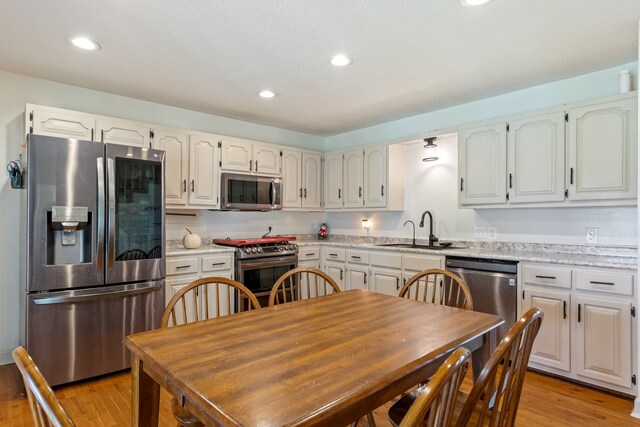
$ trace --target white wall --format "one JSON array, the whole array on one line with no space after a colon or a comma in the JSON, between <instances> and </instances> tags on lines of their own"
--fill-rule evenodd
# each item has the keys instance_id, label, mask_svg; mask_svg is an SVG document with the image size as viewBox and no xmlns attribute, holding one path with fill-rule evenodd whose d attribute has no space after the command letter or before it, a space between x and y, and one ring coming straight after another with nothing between
<instances>
[{"instance_id":1,"label":"white wall","mask_svg":"<svg viewBox=\"0 0 640 427\"><path fill-rule=\"evenodd\" d=\"M417 226L423 210L430 210L434 216L434 233L438 238L473 240L476 226L487 227L497 227L497 240L504 241L575 244L585 244L585 227L598 227L599 244L622 245L637 245L637 207L582 208L529 208L507 209L459 209L457 201L457 134L451 134L437 140L439 160L435 162L421 162L424 155L423 143L406 144L405 149L405 212L328 213L325 218L332 233L367 235L361 228L361 219L367 217L372 224L371 236L388 236L411 237L412 225L402 226L406 220L413 220ZM428 238L428 220L425 220L425 228L416 228L418 238Z\"/></svg>"},{"instance_id":2,"label":"white wall","mask_svg":"<svg viewBox=\"0 0 640 427\"><path fill-rule=\"evenodd\" d=\"M86 89L0 71L0 164L3 168L0 174L0 278L0 364L11 362L10 352L18 343L18 298L20 274L19 260L23 255L19 249L19 242L25 238L19 231L20 220L27 215L19 210L20 191L11 189L8 176L4 171L4 165L18 156L24 136L24 109L27 102L130 119L226 135L242 137L305 148L321 149L325 139L316 136L205 114ZM243 214L234 216L235 220L229 224L227 213L206 212L199 218L198 228L214 230L214 234L222 234L229 226L253 234L266 232L266 222L277 221L279 217L257 214ZM286 227L274 224L276 232L314 232L313 225L321 222L317 214L310 219L303 214L286 214L281 218ZM183 236L178 231L174 232L170 226L169 235ZM170 224L174 224L175 217L171 217Z\"/></svg>"}]
</instances>

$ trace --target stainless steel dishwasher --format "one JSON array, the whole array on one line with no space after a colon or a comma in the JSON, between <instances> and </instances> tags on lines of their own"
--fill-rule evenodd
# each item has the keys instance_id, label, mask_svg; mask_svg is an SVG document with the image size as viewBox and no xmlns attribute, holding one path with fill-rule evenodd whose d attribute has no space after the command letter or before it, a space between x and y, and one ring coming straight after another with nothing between
<instances>
[{"instance_id":1,"label":"stainless steel dishwasher","mask_svg":"<svg viewBox=\"0 0 640 427\"><path fill-rule=\"evenodd\" d=\"M505 336L507 332L516 321L517 309L517 262L479 258L457 257L446 257L446 269L459 276L468 287L471 293L474 310L501 316L506 322L498 328L498 342Z\"/></svg>"}]
</instances>

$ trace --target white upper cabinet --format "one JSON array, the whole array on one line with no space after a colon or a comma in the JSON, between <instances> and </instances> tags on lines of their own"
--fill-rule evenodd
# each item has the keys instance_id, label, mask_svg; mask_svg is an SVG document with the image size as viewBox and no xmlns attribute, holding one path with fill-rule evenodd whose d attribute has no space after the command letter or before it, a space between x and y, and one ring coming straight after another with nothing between
<instances>
[{"instance_id":1,"label":"white upper cabinet","mask_svg":"<svg viewBox=\"0 0 640 427\"><path fill-rule=\"evenodd\" d=\"M214 135L198 134L191 134L189 137L189 182L188 201L189 205L205 206L211 208L219 207L219 186L218 145L219 137Z\"/></svg>"},{"instance_id":2,"label":"white upper cabinet","mask_svg":"<svg viewBox=\"0 0 640 427\"><path fill-rule=\"evenodd\" d=\"M343 193L342 189L343 177L343 153L331 153L324 156L324 193L325 209L341 209L343 206Z\"/></svg>"},{"instance_id":3,"label":"white upper cabinet","mask_svg":"<svg viewBox=\"0 0 640 427\"><path fill-rule=\"evenodd\" d=\"M364 205L367 207L386 207L386 192L388 192L387 183L387 146L379 146L381 147L365 148L364 153Z\"/></svg>"},{"instance_id":4,"label":"white upper cabinet","mask_svg":"<svg viewBox=\"0 0 640 427\"><path fill-rule=\"evenodd\" d=\"M96 119L94 115L79 112L49 107L27 104L26 109L26 124L25 128L27 133L65 138L70 138L93 141L94 140Z\"/></svg>"},{"instance_id":5,"label":"white upper cabinet","mask_svg":"<svg viewBox=\"0 0 640 427\"><path fill-rule=\"evenodd\" d=\"M322 154L292 149L284 149L282 158L283 208L303 208L306 210L320 210L322 206L322 180Z\"/></svg>"},{"instance_id":6,"label":"white upper cabinet","mask_svg":"<svg viewBox=\"0 0 640 427\"><path fill-rule=\"evenodd\" d=\"M343 175L344 183L344 208L361 208L364 206L363 191L364 182L363 159L363 149L357 149L344 153L343 167L344 167Z\"/></svg>"},{"instance_id":7,"label":"white upper cabinet","mask_svg":"<svg viewBox=\"0 0 640 427\"><path fill-rule=\"evenodd\" d=\"M492 124L461 128L459 132L459 201L461 205L488 204L506 204L506 150L507 142L505 121Z\"/></svg>"},{"instance_id":8,"label":"white upper cabinet","mask_svg":"<svg viewBox=\"0 0 640 427\"><path fill-rule=\"evenodd\" d=\"M631 199L637 198L637 118L637 97L633 95L616 100L568 110L568 119L567 136L569 161L568 180L569 198L573 200Z\"/></svg>"},{"instance_id":9,"label":"white upper cabinet","mask_svg":"<svg viewBox=\"0 0 640 427\"><path fill-rule=\"evenodd\" d=\"M153 144L153 148L166 151L165 170L165 198L167 205L185 206L188 202L188 184L187 186L189 160L188 159L189 152L188 143L188 137L186 133L177 132L165 130L154 130Z\"/></svg>"},{"instance_id":10,"label":"white upper cabinet","mask_svg":"<svg viewBox=\"0 0 640 427\"><path fill-rule=\"evenodd\" d=\"M150 147L150 128L140 123L126 120L107 118L109 117L100 117L97 121L97 140L107 143L148 148Z\"/></svg>"},{"instance_id":11,"label":"white upper cabinet","mask_svg":"<svg viewBox=\"0 0 640 427\"><path fill-rule=\"evenodd\" d=\"M510 203L550 202L561 201L565 200L564 170L565 160L564 127L565 122L564 111L559 111L525 119L509 121L507 150L508 156L508 190Z\"/></svg>"},{"instance_id":12,"label":"white upper cabinet","mask_svg":"<svg viewBox=\"0 0 640 427\"><path fill-rule=\"evenodd\" d=\"M221 169L224 171L232 171L248 173L255 173L265 175L280 175L281 171L281 163L280 148L272 144L261 143L253 141L229 137L223 137L221 144Z\"/></svg>"}]
</instances>

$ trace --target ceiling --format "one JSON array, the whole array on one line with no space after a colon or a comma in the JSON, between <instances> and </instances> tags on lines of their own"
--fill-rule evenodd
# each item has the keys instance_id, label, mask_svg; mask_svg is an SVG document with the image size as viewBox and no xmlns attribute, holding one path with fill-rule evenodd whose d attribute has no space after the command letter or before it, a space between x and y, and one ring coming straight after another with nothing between
<instances>
[{"instance_id":1,"label":"ceiling","mask_svg":"<svg viewBox=\"0 0 640 427\"><path fill-rule=\"evenodd\" d=\"M0 69L8 71L188 109L325 136L438 109L626 63L637 60L640 0L496 0L479 8L466 8L457 0L187 0L2 0L0 19ZM95 52L81 51L67 43L68 36L87 35L103 47ZM328 62L335 53L347 53L354 61L349 67L337 68ZM260 99L256 93L267 87L278 95L271 99Z\"/></svg>"}]
</instances>

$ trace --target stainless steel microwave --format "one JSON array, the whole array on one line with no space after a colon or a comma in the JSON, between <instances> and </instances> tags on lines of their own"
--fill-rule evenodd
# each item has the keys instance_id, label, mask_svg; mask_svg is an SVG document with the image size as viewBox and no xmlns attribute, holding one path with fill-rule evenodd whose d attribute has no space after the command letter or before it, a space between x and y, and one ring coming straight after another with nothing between
<instances>
[{"instance_id":1,"label":"stainless steel microwave","mask_svg":"<svg viewBox=\"0 0 640 427\"><path fill-rule=\"evenodd\" d=\"M221 210L260 211L281 210L281 179L276 177L271 177L229 173L221 173Z\"/></svg>"}]
</instances>

